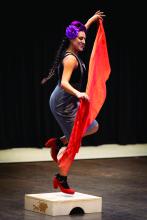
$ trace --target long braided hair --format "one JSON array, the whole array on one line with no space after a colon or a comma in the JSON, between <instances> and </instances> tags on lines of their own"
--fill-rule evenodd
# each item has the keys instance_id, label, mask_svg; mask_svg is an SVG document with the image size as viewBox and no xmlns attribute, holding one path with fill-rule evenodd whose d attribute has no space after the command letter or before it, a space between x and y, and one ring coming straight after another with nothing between
<instances>
[{"instance_id":1,"label":"long braided hair","mask_svg":"<svg viewBox=\"0 0 147 220\"><path fill-rule=\"evenodd\" d=\"M72 21L70 25L66 28L66 34L63 39L59 48L56 55L55 60L49 72L47 77L43 78L43 81L42 79L41 84L43 84L47 82L56 72L56 68L57 69L60 62L62 58L62 56L65 51L68 47L70 42L70 39L74 39L77 35L79 31L85 31L86 34L86 27L79 21Z\"/></svg>"},{"instance_id":2,"label":"long braided hair","mask_svg":"<svg viewBox=\"0 0 147 220\"><path fill-rule=\"evenodd\" d=\"M54 62L50 70L49 71L48 76L42 79L41 84L45 84L52 76L53 78L53 76L56 72L56 70L62 58L62 55L67 48L69 44L69 40L65 35L64 38L63 38L58 50L57 51Z\"/></svg>"}]
</instances>

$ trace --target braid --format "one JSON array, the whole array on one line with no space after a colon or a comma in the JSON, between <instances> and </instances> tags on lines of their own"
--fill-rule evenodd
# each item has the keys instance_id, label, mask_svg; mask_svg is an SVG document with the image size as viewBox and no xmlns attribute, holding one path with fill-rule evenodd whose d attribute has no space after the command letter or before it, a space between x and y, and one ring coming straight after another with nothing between
<instances>
[{"instance_id":1,"label":"braid","mask_svg":"<svg viewBox=\"0 0 147 220\"><path fill-rule=\"evenodd\" d=\"M54 75L59 64L62 58L62 55L65 50L69 45L69 39L74 39L77 35L79 31L84 31L86 34L86 27L79 21L75 21L71 22L71 26L70 24L66 29L66 34L62 41L62 42L58 50L56 55L55 60L49 72L47 77L43 78L43 81L42 79L41 84L43 84L48 80ZM78 30L76 29L75 31L75 27L79 29Z\"/></svg>"},{"instance_id":2,"label":"braid","mask_svg":"<svg viewBox=\"0 0 147 220\"><path fill-rule=\"evenodd\" d=\"M50 70L49 71L48 76L44 78L41 82L41 84L43 84L48 80L54 75L57 68L61 60L62 56L62 55L64 51L67 47L69 43L69 41L67 37L64 37L58 50L56 55L55 60Z\"/></svg>"}]
</instances>

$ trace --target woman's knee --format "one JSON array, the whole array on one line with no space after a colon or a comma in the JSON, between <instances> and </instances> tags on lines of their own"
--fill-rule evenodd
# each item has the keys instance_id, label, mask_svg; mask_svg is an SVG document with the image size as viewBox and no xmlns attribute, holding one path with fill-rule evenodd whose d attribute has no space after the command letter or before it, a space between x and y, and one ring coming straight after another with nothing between
<instances>
[{"instance_id":1,"label":"woman's knee","mask_svg":"<svg viewBox=\"0 0 147 220\"><path fill-rule=\"evenodd\" d=\"M96 132L97 132L99 128L99 123L97 122L94 127L93 129L95 133Z\"/></svg>"},{"instance_id":2,"label":"woman's knee","mask_svg":"<svg viewBox=\"0 0 147 220\"><path fill-rule=\"evenodd\" d=\"M88 126L87 132L89 132L94 133L98 131L99 127L99 124L95 119L89 127Z\"/></svg>"}]
</instances>

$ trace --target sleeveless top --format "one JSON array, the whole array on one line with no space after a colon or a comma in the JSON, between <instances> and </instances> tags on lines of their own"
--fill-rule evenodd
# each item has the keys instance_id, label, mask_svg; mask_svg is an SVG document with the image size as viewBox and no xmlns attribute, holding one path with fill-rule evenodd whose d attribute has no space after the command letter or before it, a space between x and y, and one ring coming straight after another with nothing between
<instances>
[{"instance_id":1,"label":"sleeveless top","mask_svg":"<svg viewBox=\"0 0 147 220\"><path fill-rule=\"evenodd\" d=\"M85 64L84 63L79 56L71 52L65 52L62 57L61 61L58 67L58 82L60 85L63 71L63 64L62 62L64 58L70 54L71 54L76 57L76 58L78 62L78 67L72 72L71 77L69 81L70 84L75 88L81 91L82 89L82 79L84 75L84 73L86 70Z\"/></svg>"}]
</instances>

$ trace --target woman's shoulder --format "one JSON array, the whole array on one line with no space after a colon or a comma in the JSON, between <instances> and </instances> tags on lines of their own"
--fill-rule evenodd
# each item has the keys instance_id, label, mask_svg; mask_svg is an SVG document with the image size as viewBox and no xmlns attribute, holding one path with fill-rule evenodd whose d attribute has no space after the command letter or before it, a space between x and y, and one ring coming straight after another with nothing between
<instances>
[{"instance_id":1,"label":"woman's shoulder","mask_svg":"<svg viewBox=\"0 0 147 220\"><path fill-rule=\"evenodd\" d=\"M67 62L72 63L77 63L77 60L75 56L71 54L69 54L65 56L64 55L63 62L66 62L69 63Z\"/></svg>"},{"instance_id":2,"label":"woman's shoulder","mask_svg":"<svg viewBox=\"0 0 147 220\"><path fill-rule=\"evenodd\" d=\"M65 51L63 55L63 59L66 57L68 57L72 59L72 60L76 60L79 62L77 63L82 63L83 65L83 62L79 56L80 55L78 55L74 53L69 51Z\"/></svg>"},{"instance_id":3,"label":"woman's shoulder","mask_svg":"<svg viewBox=\"0 0 147 220\"><path fill-rule=\"evenodd\" d=\"M76 69L79 65L79 67L82 72L84 67L85 70L85 65L84 63L79 56L80 55L78 55L74 53L69 51L65 51L62 55L62 61L61 63L62 67L65 63L65 65L68 64L66 65L70 64L73 65L71 64L75 65Z\"/></svg>"},{"instance_id":4,"label":"woman's shoulder","mask_svg":"<svg viewBox=\"0 0 147 220\"><path fill-rule=\"evenodd\" d=\"M62 62L63 65L73 65L78 66L78 61L76 57L75 55L74 57L74 54L67 52L66 52L63 57Z\"/></svg>"}]
</instances>

